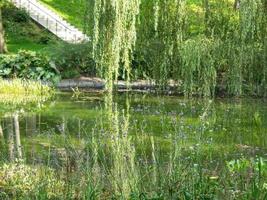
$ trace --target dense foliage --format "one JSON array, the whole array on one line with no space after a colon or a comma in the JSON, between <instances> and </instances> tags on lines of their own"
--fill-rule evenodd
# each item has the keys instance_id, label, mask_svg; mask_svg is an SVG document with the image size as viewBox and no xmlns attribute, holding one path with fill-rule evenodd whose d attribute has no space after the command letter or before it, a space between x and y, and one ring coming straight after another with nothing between
<instances>
[{"instance_id":1,"label":"dense foliage","mask_svg":"<svg viewBox=\"0 0 267 200\"><path fill-rule=\"evenodd\" d=\"M81 75L86 76L96 76L97 72L96 69L96 65L93 58L87 53L92 51L91 46L86 43L80 44L75 44L61 43L59 44L54 46L50 48L49 49L51 60L56 64L57 68L61 73L61 77L64 78L75 78L81 76Z\"/></svg>"},{"instance_id":2,"label":"dense foliage","mask_svg":"<svg viewBox=\"0 0 267 200\"><path fill-rule=\"evenodd\" d=\"M267 94L267 84L266 80L267 66L267 3L263 0L252 1L248 0L237 1L229 0L216 1L212 0L197 1L185 0L161 0L136 2L134 7L128 0L121 4L119 0L107 1L96 0L88 7L93 7L94 15L92 21L94 25L92 36L97 61L103 68L113 74L105 78L115 79L125 71L134 78L147 78L155 80L164 89L170 79L182 83L182 91L187 95L197 94L203 96L214 96L216 91L239 96L244 94L264 96ZM135 51L132 47L136 40L136 46ZM123 70L118 70L119 66Z\"/></svg>"},{"instance_id":3,"label":"dense foliage","mask_svg":"<svg viewBox=\"0 0 267 200\"><path fill-rule=\"evenodd\" d=\"M94 0L94 5L90 7L93 8L94 16L93 30L92 37L92 57L94 58L101 68L100 71L102 75L106 78L107 82L107 88L112 90L113 86L112 81L117 79L119 75L119 68L121 62L124 67L123 75L129 77L130 73L130 69L131 56L136 39L136 17L139 12L139 8L140 0L132 0L128 1L122 0L115 0L111 1L107 0ZM92 13L88 12L90 14Z\"/></svg>"},{"instance_id":4,"label":"dense foliage","mask_svg":"<svg viewBox=\"0 0 267 200\"><path fill-rule=\"evenodd\" d=\"M20 49L27 50L36 51L41 50L45 50L45 47L49 46L53 43L56 43L57 41L56 37L51 33L50 33L45 29L40 26L33 21L31 19L29 15L25 10L21 10L17 8L10 4L6 4L2 9L3 21L5 36L8 49L9 53L17 53Z\"/></svg>"},{"instance_id":5,"label":"dense foliage","mask_svg":"<svg viewBox=\"0 0 267 200\"><path fill-rule=\"evenodd\" d=\"M0 55L0 76L4 78L16 78L36 80L50 81L54 82L58 81L59 77L58 71L57 70L52 62L45 56L34 52L26 51L21 51L17 54L11 55Z\"/></svg>"}]
</instances>

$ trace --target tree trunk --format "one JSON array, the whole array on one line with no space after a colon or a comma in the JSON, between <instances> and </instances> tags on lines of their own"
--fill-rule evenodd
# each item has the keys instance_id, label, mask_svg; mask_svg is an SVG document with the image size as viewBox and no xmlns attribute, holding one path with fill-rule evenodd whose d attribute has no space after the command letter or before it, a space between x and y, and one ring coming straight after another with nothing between
<instances>
[{"instance_id":1,"label":"tree trunk","mask_svg":"<svg viewBox=\"0 0 267 200\"><path fill-rule=\"evenodd\" d=\"M0 55L1 53L5 53L7 52L7 48L5 42L4 35L4 31L2 17L2 10L0 7Z\"/></svg>"}]
</instances>

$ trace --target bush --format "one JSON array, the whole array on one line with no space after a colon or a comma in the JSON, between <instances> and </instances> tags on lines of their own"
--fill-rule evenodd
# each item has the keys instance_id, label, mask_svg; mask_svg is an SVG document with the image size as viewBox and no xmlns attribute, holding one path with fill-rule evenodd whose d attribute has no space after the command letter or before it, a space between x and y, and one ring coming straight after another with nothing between
<instances>
[{"instance_id":1,"label":"bush","mask_svg":"<svg viewBox=\"0 0 267 200\"><path fill-rule=\"evenodd\" d=\"M62 43L50 49L50 52L53 52L51 56L53 60L53 61L59 70L62 74L62 78L73 78L72 75L76 77L80 74L82 75L89 76L93 76L97 75L96 64L90 55L91 49L90 45L88 43L78 44L72 44Z\"/></svg>"},{"instance_id":2,"label":"bush","mask_svg":"<svg viewBox=\"0 0 267 200\"><path fill-rule=\"evenodd\" d=\"M57 70L54 65L47 57L37 53L29 51L21 51L17 54L13 55L1 55L0 58L0 76L4 78L13 78L15 77L25 79L37 80L50 81L55 82L59 80L59 74Z\"/></svg>"},{"instance_id":3,"label":"bush","mask_svg":"<svg viewBox=\"0 0 267 200\"><path fill-rule=\"evenodd\" d=\"M39 38L38 43L41 44L49 44L49 42L53 39L48 35L43 35Z\"/></svg>"},{"instance_id":4,"label":"bush","mask_svg":"<svg viewBox=\"0 0 267 200\"><path fill-rule=\"evenodd\" d=\"M19 23L26 23L30 21L30 17L26 10L22 9L18 9L16 8L12 5L10 5L6 6L3 10L3 16L5 16L6 20L11 21L13 21Z\"/></svg>"},{"instance_id":5,"label":"bush","mask_svg":"<svg viewBox=\"0 0 267 200\"><path fill-rule=\"evenodd\" d=\"M26 11L27 10L19 10L16 12L14 12L14 18L15 22L21 23L25 23L29 22L30 18L30 17Z\"/></svg>"}]
</instances>

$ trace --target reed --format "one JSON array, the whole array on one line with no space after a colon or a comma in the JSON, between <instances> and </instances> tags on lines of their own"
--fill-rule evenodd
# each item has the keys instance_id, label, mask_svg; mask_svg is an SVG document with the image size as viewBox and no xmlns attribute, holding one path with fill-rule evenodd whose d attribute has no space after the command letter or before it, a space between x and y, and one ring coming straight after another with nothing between
<instances>
[{"instance_id":1,"label":"reed","mask_svg":"<svg viewBox=\"0 0 267 200\"><path fill-rule=\"evenodd\" d=\"M49 98L53 95L54 91L51 87L40 82L36 81L27 80L15 79L6 80L0 79L0 101L1 103L12 104L17 104L32 103L40 101L40 102L45 100Z\"/></svg>"}]
</instances>

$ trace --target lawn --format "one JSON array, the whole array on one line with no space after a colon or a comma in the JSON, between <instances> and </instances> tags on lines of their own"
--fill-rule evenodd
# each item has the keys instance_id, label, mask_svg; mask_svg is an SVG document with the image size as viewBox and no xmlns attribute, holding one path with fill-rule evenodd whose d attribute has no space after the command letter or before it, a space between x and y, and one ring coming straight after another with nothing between
<instances>
[{"instance_id":1,"label":"lawn","mask_svg":"<svg viewBox=\"0 0 267 200\"><path fill-rule=\"evenodd\" d=\"M86 8L86 1L84 0L70 0L67 5L65 0L41 0L41 2L42 2L48 6L51 9L60 15L66 20L73 25L81 30L83 30L84 26L84 19Z\"/></svg>"},{"instance_id":2,"label":"lawn","mask_svg":"<svg viewBox=\"0 0 267 200\"><path fill-rule=\"evenodd\" d=\"M22 10L19 10L13 6L3 7L3 20L5 31L5 36L7 44L8 50L11 53L15 53L20 50L43 51L48 47L58 42L59 41L56 36L55 36L44 28L39 25L32 20L31 19L26 12Z\"/></svg>"},{"instance_id":3,"label":"lawn","mask_svg":"<svg viewBox=\"0 0 267 200\"><path fill-rule=\"evenodd\" d=\"M38 51L44 51L52 44L41 44L28 38L24 37L17 39L14 35L10 35L8 38L7 46L10 53L16 53L20 50Z\"/></svg>"}]
</instances>

